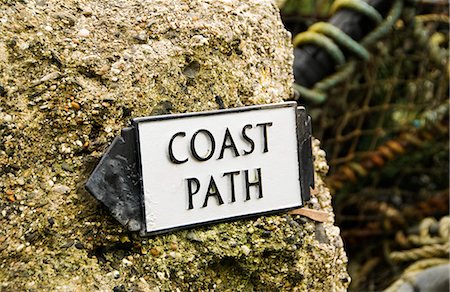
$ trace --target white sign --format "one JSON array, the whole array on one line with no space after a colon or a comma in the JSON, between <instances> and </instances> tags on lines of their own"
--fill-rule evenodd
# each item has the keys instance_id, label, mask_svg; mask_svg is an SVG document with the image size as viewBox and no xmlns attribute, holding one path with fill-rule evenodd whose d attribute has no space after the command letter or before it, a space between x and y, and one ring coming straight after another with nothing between
<instances>
[{"instance_id":1,"label":"white sign","mask_svg":"<svg viewBox=\"0 0 450 292\"><path fill-rule=\"evenodd\" d=\"M137 133L138 147L142 182L145 229L147 233L157 233L177 228L221 221L226 219L297 208L303 205L301 194L297 129L297 104L292 102L280 104L247 107L218 111L138 118L133 120Z\"/></svg>"}]
</instances>

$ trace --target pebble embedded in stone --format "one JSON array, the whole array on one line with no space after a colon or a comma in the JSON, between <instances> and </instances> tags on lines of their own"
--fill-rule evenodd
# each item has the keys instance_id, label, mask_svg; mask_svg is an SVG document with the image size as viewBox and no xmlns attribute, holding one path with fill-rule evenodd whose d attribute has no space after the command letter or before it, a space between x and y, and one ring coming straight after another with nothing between
<instances>
[{"instance_id":1,"label":"pebble embedded in stone","mask_svg":"<svg viewBox=\"0 0 450 292\"><path fill-rule=\"evenodd\" d=\"M61 168L66 171L72 172L74 171L73 167L68 164L68 163L65 162L61 164Z\"/></svg>"},{"instance_id":2,"label":"pebble embedded in stone","mask_svg":"<svg viewBox=\"0 0 450 292\"><path fill-rule=\"evenodd\" d=\"M180 259L182 257L180 253L178 252L171 251L170 253L169 251L169 256L170 256L175 259Z\"/></svg>"},{"instance_id":3,"label":"pebble embedded in stone","mask_svg":"<svg viewBox=\"0 0 450 292\"><path fill-rule=\"evenodd\" d=\"M153 108L151 112L151 115L158 115L169 114L173 107L172 103L169 101L162 101L159 103L154 107Z\"/></svg>"},{"instance_id":4,"label":"pebble embedded in stone","mask_svg":"<svg viewBox=\"0 0 450 292\"><path fill-rule=\"evenodd\" d=\"M71 147L66 146L68 145L62 144L61 147L61 153L70 154L72 151Z\"/></svg>"},{"instance_id":5,"label":"pebble embedded in stone","mask_svg":"<svg viewBox=\"0 0 450 292\"><path fill-rule=\"evenodd\" d=\"M77 34L78 37L86 38L87 37L90 35L90 31L88 29L84 28L82 29L80 29Z\"/></svg>"},{"instance_id":6,"label":"pebble embedded in stone","mask_svg":"<svg viewBox=\"0 0 450 292\"><path fill-rule=\"evenodd\" d=\"M37 0L36 3L37 6L46 6L47 5L47 1L45 0Z\"/></svg>"},{"instance_id":7,"label":"pebble embedded in stone","mask_svg":"<svg viewBox=\"0 0 450 292\"><path fill-rule=\"evenodd\" d=\"M175 243L171 243L170 245L170 249L174 251L178 249L178 245Z\"/></svg>"},{"instance_id":8,"label":"pebble embedded in stone","mask_svg":"<svg viewBox=\"0 0 450 292\"><path fill-rule=\"evenodd\" d=\"M61 248L67 248L71 247L74 243L75 241L71 239L70 239L62 245Z\"/></svg>"},{"instance_id":9,"label":"pebble embedded in stone","mask_svg":"<svg viewBox=\"0 0 450 292\"><path fill-rule=\"evenodd\" d=\"M55 221L53 217L48 217L47 219L50 227L52 227L55 223Z\"/></svg>"},{"instance_id":10,"label":"pebble embedded in stone","mask_svg":"<svg viewBox=\"0 0 450 292\"><path fill-rule=\"evenodd\" d=\"M22 186L25 184L25 181L23 177L19 177L17 180L17 183Z\"/></svg>"},{"instance_id":11,"label":"pebble embedded in stone","mask_svg":"<svg viewBox=\"0 0 450 292\"><path fill-rule=\"evenodd\" d=\"M122 262L125 266L129 266L133 265L133 263L127 259L125 257L124 259L123 257Z\"/></svg>"},{"instance_id":12,"label":"pebble embedded in stone","mask_svg":"<svg viewBox=\"0 0 450 292\"><path fill-rule=\"evenodd\" d=\"M22 251L25 247L25 245L23 244L21 244L17 246L16 251L18 252Z\"/></svg>"},{"instance_id":13,"label":"pebble embedded in stone","mask_svg":"<svg viewBox=\"0 0 450 292\"><path fill-rule=\"evenodd\" d=\"M81 108L80 104L74 101L72 101L71 104L71 108L75 110L80 110Z\"/></svg>"},{"instance_id":14,"label":"pebble embedded in stone","mask_svg":"<svg viewBox=\"0 0 450 292\"><path fill-rule=\"evenodd\" d=\"M136 35L135 34L134 38L138 43L143 44L147 43L148 38L146 34L145 33L141 33Z\"/></svg>"},{"instance_id":15,"label":"pebble embedded in stone","mask_svg":"<svg viewBox=\"0 0 450 292\"><path fill-rule=\"evenodd\" d=\"M251 250L248 246L244 245L242 245L241 248L242 253L247 256L250 254Z\"/></svg>"},{"instance_id":16,"label":"pebble embedded in stone","mask_svg":"<svg viewBox=\"0 0 450 292\"><path fill-rule=\"evenodd\" d=\"M150 254L151 252L152 256L156 256L155 257L160 255L160 251L156 248L152 248L150 251Z\"/></svg>"},{"instance_id":17,"label":"pebble embedded in stone","mask_svg":"<svg viewBox=\"0 0 450 292\"><path fill-rule=\"evenodd\" d=\"M121 285L116 286L113 288L113 292L125 292L126 290L125 291L125 287L122 283Z\"/></svg>"},{"instance_id":18,"label":"pebble embedded in stone","mask_svg":"<svg viewBox=\"0 0 450 292\"><path fill-rule=\"evenodd\" d=\"M93 12L89 7L82 7L82 15L87 16L85 17L89 17L92 16Z\"/></svg>"},{"instance_id":19,"label":"pebble embedded in stone","mask_svg":"<svg viewBox=\"0 0 450 292\"><path fill-rule=\"evenodd\" d=\"M192 44L194 46L200 46L208 44L208 38L205 37L201 35L196 35L191 38Z\"/></svg>"},{"instance_id":20,"label":"pebble embedded in stone","mask_svg":"<svg viewBox=\"0 0 450 292\"><path fill-rule=\"evenodd\" d=\"M115 270L112 272L113 279L114 278L115 279L119 279L120 278L120 274L119 271Z\"/></svg>"},{"instance_id":21,"label":"pebble embedded in stone","mask_svg":"<svg viewBox=\"0 0 450 292\"><path fill-rule=\"evenodd\" d=\"M7 123L12 122L13 119L11 115L7 114L3 117L3 120Z\"/></svg>"},{"instance_id":22,"label":"pebble embedded in stone","mask_svg":"<svg viewBox=\"0 0 450 292\"><path fill-rule=\"evenodd\" d=\"M129 231L136 232L134 231L139 231L141 228L141 223L138 221L134 219L132 219L128 222L127 226Z\"/></svg>"},{"instance_id":23,"label":"pebble embedded in stone","mask_svg":"<svg viewBox=\"0 0 450 292\"><path fill-rule=\"evenodd\" d=\"M199 62L195 61L193 61L187 65L183 70L183 74L187 77L192 79L193 78L194 78L199 74L200 68L201 67Z\"/></svg>"},{"instance_id":24,"label":"pebble embedded in stone","mask_svg":"<svg viewBox=\"0 0 450 292\"><path fill-rule=\"evenodd\" d=\"M329 240L326 233L325 229L323 225L323 223L316 223L315 226L315 234L316 240L320 242L321 243L329 244Z\"/></svg>"},{"instance_id":25,"label":"pebble embedded in stone","mask_svg":"<svg viewBox=\"0 0 450 292\"><path fill-rule=\"evenodd\" d=\"M187 233L186 238L191 241L197 242L201 242L202 240L197 236L195 232L191 231Z\"/></svg>"},{"instance_id":26,"label":"pebble embedded in stone","mask_svg":"<svg viewBox=\"0 0 450 292\"><path fill-rule=\"evenodd\" d=\"M52 187L52 191L59 194L65 194L69 192L70 192L70 187L69 187L65 185L59 184L57 184Z\"/></svg>"},{"instance_id":27,"label":"pebble embedded in stone","mask_svg":"<svg viewBox=\"0 0 450 292\"><path fill-rule=\"evenodd\" d=\"M262 235L260 236L264 238L269 238L271 236L272 232L268 230L264 230L266 231L263 231Z\"/></svg>"},{"instance_id":28,"label":"pebble embedded in stone","mask_svg":"<svg viewBox=\"0 0 450 292\"><path fill-rule=\"evenodd\" d=\"M158 278L161 280L165 279L165 273L163 272L158 272L156 273Z\"/></svg>"},{"instance_id":29,"label":"pebble embedded in stone","mask_svg":"<svg viewBox=\"0 0 450 292\"><path fill-rule=\"evenodd\" d=\"M4 87L4 85L3 87L0 83L0 96L4 97L5 95L6 97L6 93L7 93Z\"/></svg>"},{"instance_id":30,"label":"pebble embedded in stone","mask_svg":"<svg viewBox=\"0 0 450 292\"><path fill-rule=\"evenodd\" d=\"M84 249L84 245L82 243L78 242L76 244L75 242L75 247L78 249Z\"/></svg>"},{"instance_id":31,"label":"pebble embedded in stone","mask_svg":"<svg viewBox=\"0 0 450 292\"><path fill-rule=\"evenodd\" d=\"M57 72L53 72L46 75L39 80L39 83L43 83L44 82L53 80L59 78L61 75L61 73L56 71Z\"/></svg>"}]
</instances>

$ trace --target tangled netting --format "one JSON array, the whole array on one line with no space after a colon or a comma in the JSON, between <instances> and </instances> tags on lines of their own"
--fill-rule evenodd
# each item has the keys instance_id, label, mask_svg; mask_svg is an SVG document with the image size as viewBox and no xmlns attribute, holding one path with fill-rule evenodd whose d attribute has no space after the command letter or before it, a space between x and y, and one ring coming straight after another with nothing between
<instances>
[{"instance_id":1,"label":"tangled netting","mask_svg":"<svg viewBox=\"0 0 450 292\"><path fill-rule=\"evenodd\" d=\"M352 248L360 249L361 240L380 239L369 243L358 261L359 268L352 287L361 289L384 288L388 283L386 276L408 261L402 259L406 257L412 262L421 260L423 254L444 258L448 257L448 243L425 242L419 247L408 246L412 251L397 251L407 248L399 242L399 233L406 234L423 219L429 217L439 219L448 214L448 155L449 71L448 54L449 32L448 1L389 1L389 8L383 14L370 5L380 1L346 0L342 1L318 1L322 8L334 15L340 11L353 11L375 25L368 33L359 39L353 37L335 21L323 19L324 13L316 13L309 17L301 16L306 30L294 35L293 42L297 48L304 48L305 55L296 54L297 59L318 58L322 50L332 64L332 72L311 84L307 84L308 70L304 70L294 86L299 104L306 105L313 119L313 135L320 139L330 165L330 170L327 182L335 193L335 211L352 258ZM294 1L287 1L286 5L290 9L285 17L286 23L292 27ZM370 272L387 263L392 269L383 270L376 276L369 276Z\"/></svg>"}]
</instances>

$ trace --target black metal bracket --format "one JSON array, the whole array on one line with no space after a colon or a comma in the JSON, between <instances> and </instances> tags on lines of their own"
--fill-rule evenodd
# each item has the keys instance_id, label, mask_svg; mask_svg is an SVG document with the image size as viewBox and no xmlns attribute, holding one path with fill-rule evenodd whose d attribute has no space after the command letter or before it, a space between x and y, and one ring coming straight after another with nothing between
<instances>
[{"instance_id":1,"label":"black metal bracket","mask_svg":"<svg viewBox=\"0 0 450 292\"><path fill-rule=\"evenodd\" d=\"M121 136L115 138L110 146L106 151L99 163L90 176L85 186L88 191L108 208L117 220L131 231L139 231L144 225L142 221L141 190L141 185L138 173L138 165L136 147L135 129L131 127L122 129Z\"/></svg>"},{"instance_id":2,"label":"black metal bracket","mask_svg":"<svg viewBox=\"0 0 450 292\"><path fill-rule=\"evenodd\" d=\"M299 151L299 163L302 199L305 202L310 200L310 187L314 188L314 170L312 150L312 127L311 118L308 114L307 116L306 109L303 106L297 107L297 135Z\"/></svg>"}]
</instances>

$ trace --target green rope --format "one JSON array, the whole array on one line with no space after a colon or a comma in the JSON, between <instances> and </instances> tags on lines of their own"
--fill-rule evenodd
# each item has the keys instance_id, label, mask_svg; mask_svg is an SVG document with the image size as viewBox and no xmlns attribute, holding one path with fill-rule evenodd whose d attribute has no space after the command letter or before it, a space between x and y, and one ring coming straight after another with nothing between
<instances>
[{"instance_id":1,"label":"green rope","mask_svg":"<svg viewBox=\"0 0 450 292\"><path fill-rule=\"evenodd\" d=\"M321 103L325 101L327 97L325 93L310 89L307 88L298 84L294 83L293 85L293 89L298 93L301 98L305 98L315 103Z\"/></svg>"},{"instance_id":2,"label":"green rope","mask_svg":"<svg viewBox=\"0 0 450 292\"><path fill-rule=\"evenodd\" d=\"M338 66L345 64L345 58L342 52L336 44L329 38L321 34L314 32L310 31L306 31L296 35L293 41L294 46L297 47L303 45L307 43L311 43L316 45L326 50L330 55Z\"/></svg>"},{"instance_id":3,"label":"green rope","mask_svg":"<svg viewBox=\"0 0 450 292\"><path fill-rule=\"evenodd\" d=\"M313 25L305 32L300 33L294 37L293 42L295 47L308 43L312 43L326 50L330 55L338 66L342 66L339 71L320 81L311 89L295 84L294 88L302 97L310 100L316 103L323 103L327 98L326 91L349 78L350 75L354 73L356 65L352 60L345 64L345 58L341 50L333 41L345 48L364 60L368 60L370 55L366 48L388 33L399 18L403 8L403 0L396 0L393 4L385 20L381 16L378 11L367 3L361 0L338 0L333 3L331 11L335 12L340 9L344 8L354 10L363 14L377 22L378 26L359 43L355 41L338 28L328 23L320 22Z\"/></svg>"},{"instance_id":4,"label":"green rope","mask_svg":"<svg viewBox=\"0 0 450 292\"><path fill-rule=\"evenodd\" d=\"M334 86L345 80L355 71L356 65L354 61L351 61L346 64L336 73L324 79L316 84L313 89L309 89L300 85L294 83L294 90L298 92L301 97L310 100L315 103L320 103L324 102L327 98L325 91Z\"/></svg>"},{"instance_id":5,"label":"green rope","mask_svg":"<svg viewBox=\"0 0 450 292\"><path fill-rule=\"evenodd\" d=\"M323 92L348 79L349 76L354 73L356 66L355 62L354 61L350 61L342 67L339 71L325 78L319 82L318 81L314 87L314 90L322 91Z\"/></svg>"},{"instance_id":6,"label":"green rope","mask_svg":"<svg viewBox=\"0 0 450 292\"><path fill-rule=\"evenodd\" d=\"M399 18L401 14L403 7L403 0L396 0L393 5L389 13L384 22L383 22L378 26L361 41L361 44L366 47L374 43L379 39L388 33L392 28L395 23Z\"/></svg>"},{"instance_id":7,"label":"green rope","mask_svg":"<svg viewBox=\"0 0 450 292\"><path fill-rule=\"evenodd\" d=\"M356 55L364 60L368 60L370 56L368 51L361 45L346 34L341 30L333 25L329 23L323 22L318 22L311 26L308 30L314 32L320 33L332 38L335 42L344 47Z\"/></svg>"},{"instance_id":8,"label":"green rope","mask_svg":"<svg viewBox=\"0 0 450 292\"><path fill-rule=\"evenodd\" d=\"M366 2L365 2L361 0L335 0L331 8L331 12L334 13L342 8L349 9L356 11L368 17L373 20L376 24L380 24L383 20L383 18L379 12L374 8Z\"/></svg>"}]
</instances>

